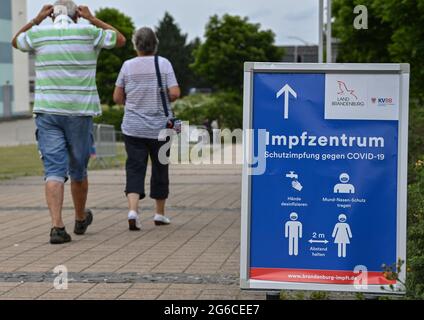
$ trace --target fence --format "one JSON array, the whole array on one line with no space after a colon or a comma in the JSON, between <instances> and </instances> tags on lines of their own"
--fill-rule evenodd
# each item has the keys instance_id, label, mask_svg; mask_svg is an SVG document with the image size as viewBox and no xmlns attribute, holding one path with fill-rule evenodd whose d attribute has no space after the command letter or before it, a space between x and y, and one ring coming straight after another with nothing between
<instances>
[{"instance_id":1,"label":"fence","mask_svg":"<svg viewBox=\"0 0 424 320\"><path fill-rule=\"evenodd\" d=\"M107 166L105 159L110 159L118 164L116 160L117 154L117 149L116 134L114 126L110 125L98 124L94 125L93 133L95 153L96 158L95 159L96 162L103 166Z\"/></svg>"}]
</instances>

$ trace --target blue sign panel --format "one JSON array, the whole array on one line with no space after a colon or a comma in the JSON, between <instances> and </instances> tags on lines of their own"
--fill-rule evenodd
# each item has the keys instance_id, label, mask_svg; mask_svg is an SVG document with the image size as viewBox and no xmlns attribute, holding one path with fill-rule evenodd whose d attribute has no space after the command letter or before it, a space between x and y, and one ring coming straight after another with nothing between
<instances>
[{"instance_id":1,"label":"blue sign panel","mask_svg":"<svg viewBox=\"0 0 424 320\"><path fill-rule=\"evenodd\" d=\"M399 94L394 92L399 91L399 77L395 75L381 75L380 79L355 74L340 76L321 73L253 73L252 129L266 131L266 154L258 154L259 147L254 150L256 156L267 159L265 174L251 176L250 279L289 282L354 285L356 267L361 266L368 271L368 284L382 285L396 283L383 277L382 266L397 263L397 222Z\"/></svg>"}]
</instances>

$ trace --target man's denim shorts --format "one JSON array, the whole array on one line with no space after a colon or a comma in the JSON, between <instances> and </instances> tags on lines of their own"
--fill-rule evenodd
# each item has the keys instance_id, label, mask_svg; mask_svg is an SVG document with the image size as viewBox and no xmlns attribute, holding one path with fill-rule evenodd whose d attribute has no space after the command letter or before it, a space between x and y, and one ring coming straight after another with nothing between
<instances>
[{"instance_id":1,"label":"man's denim shorts","mask_svg":"<svg viewBox=\"0 0 424 320\"><path fill-rule=\"evenodd\" d=\"M36 134L40 155L43 161L46 181L56 181L65 183L68 179L68 174L74 182L82 182L87 176L87 168L93 143L93 121L92 117L78 116L68 116L38 113L35 120L37 129Z\"/></svg>"}]
</instances>

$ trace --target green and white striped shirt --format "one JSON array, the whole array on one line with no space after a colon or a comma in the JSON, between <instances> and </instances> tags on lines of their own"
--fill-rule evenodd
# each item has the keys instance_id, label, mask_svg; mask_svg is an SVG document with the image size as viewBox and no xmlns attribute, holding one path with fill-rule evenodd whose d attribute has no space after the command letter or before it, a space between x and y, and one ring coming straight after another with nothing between
<instances>
[{"instance_id":1,"label":"green and white striped shirt","mask_svg":"<svg viewBox=\"0 0 424 320\"><path fill-rule=\"evenodd\" d=\"M116 31L110 30L104 30L88 24L76 24L68 17L63 15L56 18L53 25L35 26L18 37L17 43L20 50L25 52L34 51L36 55L35 67L36 75L34 113L47 113L63 115L84 116L96 116L101 114L101 108L96 83L96 68L98 56L102 48L111 49L115 47L117 39Z\"/></svg>"}]
</instances>

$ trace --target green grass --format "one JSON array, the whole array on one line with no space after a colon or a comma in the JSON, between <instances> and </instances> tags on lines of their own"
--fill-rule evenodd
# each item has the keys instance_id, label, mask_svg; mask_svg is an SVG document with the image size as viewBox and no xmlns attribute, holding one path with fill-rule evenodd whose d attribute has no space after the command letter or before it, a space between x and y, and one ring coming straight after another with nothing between
<instances>
[{"instance_id":1,"label":"green grass","mask_svg":"<svg viewBox=\"0 0 424 320\"><path fill-rule=\"evenodd\" d=\"M42 175L43 172L42 163L39 156L38 150L36 145L27 145L29 146L6 147L0 147L0 180L11 179L16 177L25 176L33 176Z\"/></svg>"},{"instance_id":2,"label":"green grass","mask_svg":"<svg viewBox=\"0 0 424 320\"><path fill-rule=\"evenodd\" d=\"M91 159L89 165L89 170L95 170L119 168L124 168L126 160L126 153L125 148L123 143L118 143L117 148L117 156L113 158L108 158L101 161Z\"/></svg>"},{"instance_id":3,"label":"green grass","mask_svg":"<svg viewBox=\"0 0 424 320\"><path fill-rule=\"evenodd\" d=\"M0 180L11 179L24 176L43 176L43 169L42 162L39 155L38 150L36 145L27 145L29 146L5 147L0 147ZM118 144L118 157L111 159L107 159L103 162L95 161L90 160L89 169L96 170L101 169L122 168L125 163L126 156L123 144Z\"/></svg>"},{"instance_id":4,"label":"green grass","mask_svg":"<svg viewBox=\"0 0 424 320\"><path fill-rule=\"evenodd\" d=\"M28 146L6 147L0 147L0 180L11 179L24 176L43 176L43 166L36 145L26 145ZM89 165L89 170L98 170L118 168L122 169L125 166L126 156L125 148L123 143L118 143L117 148L117 156L114 158L109 158L102 161L91 159ZM211 149L211 157L213 154L213 149ZM191 149L193 146L190 146L190 151Z\"/></svg>"}]
</instances>

